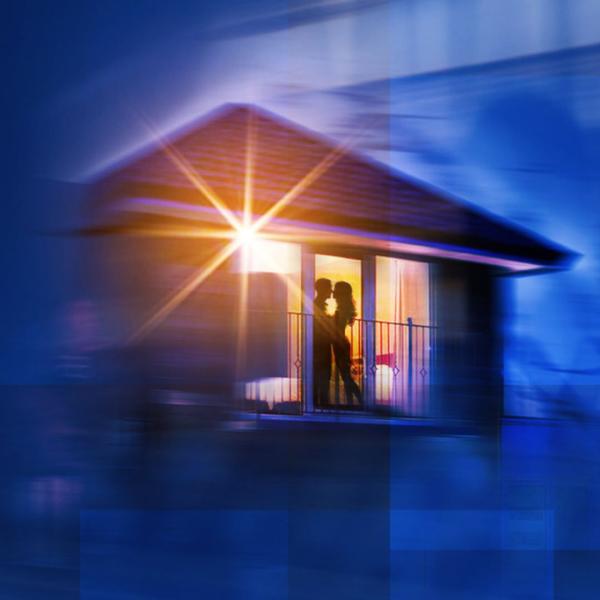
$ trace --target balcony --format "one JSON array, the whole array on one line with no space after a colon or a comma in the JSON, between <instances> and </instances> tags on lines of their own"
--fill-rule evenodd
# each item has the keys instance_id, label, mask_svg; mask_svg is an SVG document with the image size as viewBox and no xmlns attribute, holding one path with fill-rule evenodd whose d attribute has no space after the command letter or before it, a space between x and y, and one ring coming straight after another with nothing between
<instances>
[{"instance_id":1,"label":"balcony","mask_svg":"<svg viewBox=\"0 0 600 600\"><path fill-rule=\"evenodd\" d=\"M334 412L363 411L410 417L424 417L431 414L431 390L434 376L436 327L416 323L409 317L405 323L358 319L345 331L351 345L353 378L362 390L363 406L347 403L343 387L332 353L332 377L330 383L330 403L324 407L313 409L312 394L312 315L298 312L289 312L277 316L275 320L280 324L271 333L285 332L285 344L280 338L275 344L279 365L271 375L250 380L244 384L245 406L250 411L274 413L301 414L312 411L325 413Z\"/></svg>"}]
</instances>

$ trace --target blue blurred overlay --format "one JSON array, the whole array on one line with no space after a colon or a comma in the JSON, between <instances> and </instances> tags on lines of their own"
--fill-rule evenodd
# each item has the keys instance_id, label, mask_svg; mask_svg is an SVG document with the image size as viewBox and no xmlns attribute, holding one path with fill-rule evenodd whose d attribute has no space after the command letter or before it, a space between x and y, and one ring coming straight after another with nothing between
<instances>
[{"instance_id":1,"label":"blue blurred overlay","mask_svg":"<svg viewBox=\"0 0 600 600\"><path fill-rule=\"evenodd\" d=\"M4 185L1 401L3 487L0 493L0 596L8 598L558 598L596 598L600 542L598 380L600 373L598 194L600 111L600 6L593 0L446 0L234 1L225 5L197 2L70 2L6 2L4 69L2 171ZM492 425L329 415L321 419L232 413L169 385L145 370L141 354L121 344L124 301L98 288L116 264L105 261L104 244L76 233L89 222L89 183L150 141L145 119L166 133L225 102L253 102L342 142L360 129L359 152L561 244L581 255L570 270L503 281L504 412ZM167 357L182 365L185 356Z\"/></svg>"}]
</instances>

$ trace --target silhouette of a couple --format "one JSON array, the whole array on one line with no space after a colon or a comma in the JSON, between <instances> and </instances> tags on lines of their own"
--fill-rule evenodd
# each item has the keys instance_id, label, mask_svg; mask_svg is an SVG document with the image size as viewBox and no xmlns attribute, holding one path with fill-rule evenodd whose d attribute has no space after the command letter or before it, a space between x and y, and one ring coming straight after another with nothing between
<instances>
[{"instance_id":1,"label":"silhouette of a couple","mask_svg":"<svg viewBox=\"0 0 600 600\"><path fill-rule=\"evenodd\" d=\"M330 279L321 278L316 281L315 286L316 295L314 301L313 360L314 393L313 397L315 407L325 407L330 405L330 383L332 371L332 349L336 366L344 385L345 396L347 405L352 405L354 397L362 406L362 394L359 387L352 377L351 370L351 344L346 335L346 328L354 323L356 316L356 308L351 285L343 281L337 282L334 288ZM326 302L332 295L336 302L336 310L333 316L328 315L326 311Z\"/></svg>"}]
</instances>

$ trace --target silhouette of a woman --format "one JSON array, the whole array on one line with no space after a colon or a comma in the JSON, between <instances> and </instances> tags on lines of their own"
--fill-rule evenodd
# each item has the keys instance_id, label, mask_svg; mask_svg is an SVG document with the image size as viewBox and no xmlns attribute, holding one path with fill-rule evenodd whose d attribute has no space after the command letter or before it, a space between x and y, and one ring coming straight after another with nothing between
<instances>
[{"instance_id":1,"label":"silhouette of a woman","mask_svg":"<svg viewBox=\"0 0 600 600\"><path fill-rule=\"evenodd\" d=\"M334 316L335 332L333 347L336 364L344 385L346 399L347 405L352 405L354 396L360 405L362 405L362 397L361 390L352 377L351 372L351 344L345 333L347 326L353 324L356 317L356 309L351 286L349 283L342 281L335 284L333 294L337 304L337 308Z\"/></svg>"}]
</instances>

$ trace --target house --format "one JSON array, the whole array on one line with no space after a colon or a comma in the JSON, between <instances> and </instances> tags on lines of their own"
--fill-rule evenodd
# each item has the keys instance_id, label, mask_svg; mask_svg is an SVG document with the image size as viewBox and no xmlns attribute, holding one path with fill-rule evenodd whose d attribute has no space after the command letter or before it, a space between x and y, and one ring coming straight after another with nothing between
<instances>
[{"instance_id":1,"label":"house","mask_svg":"<svg viewBox=\"0 0 600 600\"><path fill-rule=\"evenodd\" d=\"M341 145L255 106L227 105L183 129L161 139L94 180L87 235L95 235L94 269L119 317L127 343L144 349L147 374L164 388L193 390L218 402L232 401L254 411L308 414L318 411L374 411L410 417L446 417L489 420L502 412L502 314L507 277L567 268L573 257L569 251L456 198L352 151L353 140ZM346 333L350 341L353 376L362 389L363 405L347 402L335 368L328 404L317 409L313 401L313 296L315 279L350 282L358 316Z\"/></svg>"}]
</instances>

